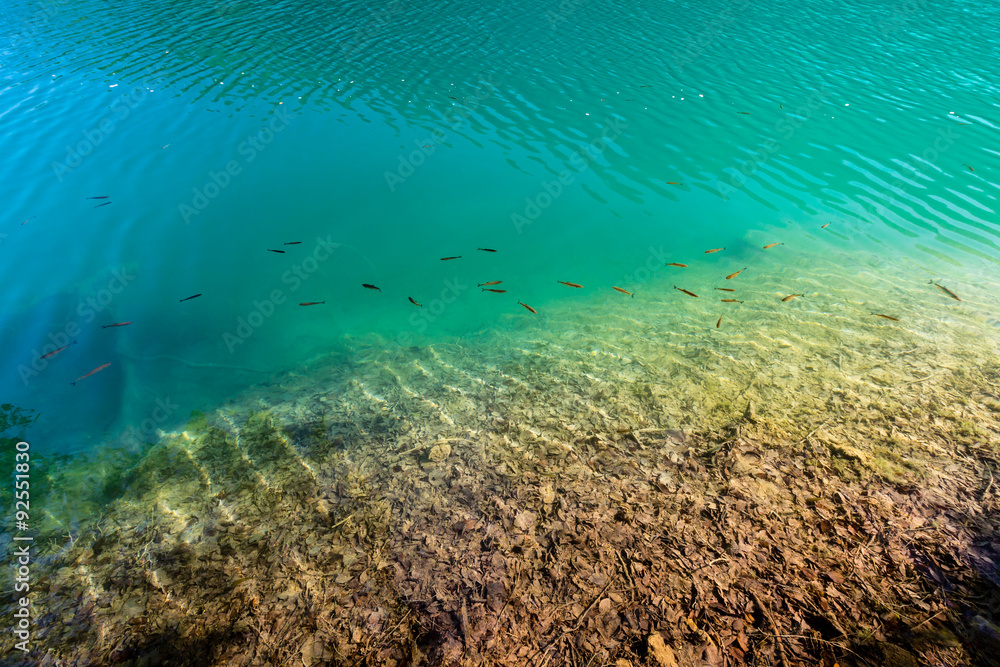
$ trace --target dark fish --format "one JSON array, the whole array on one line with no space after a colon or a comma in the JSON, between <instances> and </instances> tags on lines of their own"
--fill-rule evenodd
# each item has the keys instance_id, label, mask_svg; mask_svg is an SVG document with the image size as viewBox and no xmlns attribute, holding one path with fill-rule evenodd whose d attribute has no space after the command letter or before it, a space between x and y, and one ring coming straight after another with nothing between
<instances>
[{"instance_id":1,"label":"dark fish","mask_svg":"<svg viewBox=\"0 0 1000 667\"><path fill-rule=\"evenodd\" d=\"M103 207L102 206L110 205L113 202L106 202L99 204L93 208Z\"/></svg>"},{"instance_id":2,"label":"dark fish","mask_svg":"<svg viewBox=\"0 0 1000 667\"><path fill-rule=\"evenodd\" d=\"M276 253L285 254L286 251L280 250L271 249L267 249L267 251Z\"/></svg>"},{"instance_id":3,"label":"dark fish","mask_svg":"<svg viewBox=\"0 0 1000 667\"><path fill-rule=\"evenodd\" d=\"M786 302L798 297L805 296L802 294L791 294L781 299L782 302Z\"/></svg>"},{"instance_id":4,"label":"dark fish","mask_svg":"<svg viewBox=\"0 0 1000 667\"><path fill-rule=\"evenodd\" d=\"M717 287L713 289L715 289L719 291L731 292L735 292L737 290L730 288L719 288Z\"/></svg>"},{"instance_id":5,"label":"dark fish","mask_svg":"<svg viewBox=\"0 0 1000 667\"><path fill-rule=\"evenodd\" d=\"M698 295L691 292L682 288L675 286L674 285L674 289L678 290L692 297L698 298Z\"/></svg>"},{"instance_id":6,"label":"dark fish","mask_svg":"<svg viewBox=\"0 0 1000 667\"><path fill-rule=\"evenodd\" d=\"M482 288L482 292L489 291L495 293L506 293L507 290L501 289L486 288Z\"/></svg>"},{"instance_id":7,"label":"dark fish","mask_svg":"<svg viewBox=\"0 0 1000 667\"><path fill-rule=\"evenodd\" d=\"M285 242L284 245L293 245L300 244L303 242L299 241L294 241L296 242Z\"/></svg>"},{"instance_id":8,"label":"dark fish","mask_svg":"<svg viewBox=\"0 0 1000 667\"><path fill-rule=\"evenodd\" d=\"M721 250L725 250L725 247L720 248L712 249L705 251L705 254L709 254L721 251Z\"/></svg>"},{"instance_id":9,"label":"dark fish","mask_svg":"<svg viewBox=\"0 0 1000 667\"><path fill-rule=\"evenodd\" d=\"M882 314L872 312L871 314L885 319L897 322L900 321L899 318Z\"/></svg>"},{"instance_id":10,"label":"dark fish","mask_svg":"<svg viewBox=\"0 0 1000 667\"><path fill-rule=\"evenodd\" d=\"M74 385L81 380L97 373L111 365L110 362L108 362L96 368L84 375L80 377L75 381L71 382L71 385Z\"/></svg>"},{"instance_id":11,"label":"dark fish","mask_svg":"<svg viewBox=\"0 0 1000 667\"><path fill-rule=\"evenodd\" d=\"M763 249L769 249L776 246L784 244L780 242L778 243L773 243L763 246Z\"/></svg>"},{"instance_id":12,"label":"dark fish","mask_svg":"<svg viewBox=\"0 0 1000 667\"><path fill-rule=\"evenodd\" d=\"M616 286L613 286L613 289L620 292L630 296L634 299L634 294L626 290Z\"/></svg>"},{"instance_id":13,"label":"dark fish","mask_svg":"<svg viewBox=\"0 0 1000 667\"><path fill-rule=\"evenodd\" d=\"M476 285L481 287L494 285L501 284L504 282L502 281L491 281Z\"/></svg>"},{"instance_id":14,"label":"dark fish","mask_svg":"<svg viewBox=\"0 0 1000 667\"><path fill-rule=\"evenodd\" d=\"M748 112L737 112L738 114L749 115L751 114Z\"/></svg>"},{"instance_id":15,"label":"dark fish","mask_svg":"<svg viewBox=\"0 0 1000 667\"><path fill-rule=\"evenodd\" d=\"M664 265L667 266L672 266L682 268L688 268L688 265L680 263L670 262L672 263L668 263Z\"/></svg>"},{"instance_id":16,"label":"dark fish","mask_svg":"<svg viewBox=\"0 0 1000 667\"><path fill-rule=\"evenodd\" d=\"M498 252L497 250L488 248L477 248L477 250L486 252L490 252L494 253Z\"/></svg>"},{"instance_id":17,"label":"dark fish","mask_svg":"<svg viewBox=\"0 0 1000 667\"><path fill-rule=\"evenodd\" d=\"M675 185L682 185L681 183L677 182L666 182L666 184Z\"/></svg>"},{"instance_id":18,"label":"dark fish","mask_svg":"<svg viewBox=\"0 0 1000 667\"><path fill-rule=\"evenodd\" d=\"M741 273L746 270L747 266L745 268L741 270L731 274L727 276L726 277L727 280L732 279L736 277Z\"/></svg>"},{"instance_id":19,"label":"dark fish","mask_svg":"<svg viewBox=\"0 0 1000 667\"><path fill-rule=\"evenodd\" d=\"M642 85L638 87L641 88L647 88L652 86L650 85Z\"/></svg>"},{"instance_id":20,"label":"dark fish","mask_svg":"<svg viewBox=\"0 0 1000 667\"><path fill-rule=\"evenodd\" d=\"M518 303L528 310L534 314L538 314L536 310L530 306L519 301L518 302Z\"/></svg>"},{"instance_id":21,"label":"dark fish","mask_svg":"<svg viewBox=\"0 0 1000 667\"><path fill-rule=\"evenodd\" d=\"M734 299L721 299L721 302L730 303L743 303L743 301Z\"/></svg>"},{"instance_id":22,"label":"dark fish","mask_svg":"<svg viewBox=\"0 0 1000 667\"><path fill-rule=\"evenodd\" d=\"M99 200L108 199L111 197L107 196L94 196L90 197L86 197L85 199L92 200Z\"/></svg>"},{"instance_id":23,"label":"dark fish","mask_svg":"<svg viewBox=\"0 0 1000 667\"><path fill-rule=\"evenodd\" d=\"M562 281L556 281L559 283L569 287L578 288L582 288L583 286L579 284L570 282Z\"/></svg>"},{"instance_id":24,"label":"dark fish","mask_svg":"<svg viewBox=\"0 0 1000 667\"><path fill-rule=\"evenodd\" d=\"M445 257L441 258L441 261L445 261L457 259L462 258L462 256L453 256L449 257Z\"/></svg>"},{"instance_id":25,"label":"dark fish","mask_svg":"<svg viewBox=\"0 0 1000 667\"><path fill-rule=\"evenodd\" d=\"M303 306L308 306L325 304L325 301L321 301L319 302L302 302L298 305Z\"/></svg>"},{"instance_id":26,"label":"dark fish","mask_svg":"<svg viewBox=\"0 0 1000 667\"><path fill-rule=\"evenodd\" d=\"M202 294L200 293L180 300L180 302L182 302L196 298L202 296Z\"/></svg>"},{"instance_id":27,"label":"dark fish","mask_svg":"<svg viewBox=\"0 0 1000 667\"><path fill-rule=\"evenodd\" d=\"M931 280L930 283L933 284L952 298L958 301L962 301L954 292L947 288Z\"/></svg>"},{"instance_id":28,"label":"dark fish","mask_svg":"<svg viewBox=\"0 0 1000 667\"><path fill-rule=\"evenodd\" d=\"M408 297L409 301L415 305L419 307L423 307L421 306L423 305L415 301L412 297Z\"/></svg>"},{"instance_id":29,"label":"dark fish","mask_svg":"<svg viewBox=\"0 0 1000 667\"><path fill-rule=\"evenodd\" d=\"M716 326L717 329L720 328L721 324L722 317L720 316L717 321Z\"/></svg>"},{"instance_id":30,"label":"dark fish","mask_svg":"<svg viewBox=\"0 0 1000 667\"><path fill-rule=\"evenodd\" d=\"M829 226L832 223L827 223L823 225L822 224L821 229L823 229Z\"/></svg>"},{"instance_id":31,"label":"dark fish","mask_svg":"<svg viewBox=\"0 0 1000 667\"><path fill-rule=\"evenodd\" d=\"M41 356L40 359L44 359L52 357L56 355L71 345L76 344L78 341L74 341L53 351Z\"/></svg>"},{"instance_id":32,"label":"dark fish","mask_svg":"<svg viewBox=\"0 0 1000 667\"><path fill-rule=\"evenodd\" d=\"M366 284L362 284L363 287L370 290L377 290L381 292L380 288L371 284L364 283Z\"/></svg>"},{"instance_id":33,"label":"dark fish","mask_svg":"<svg viewBox=\"0 0 1000 667\"><path fill-rule=\"evenodd\" d=\"M966 164L965 167L966 165L968 169L973 172L975 171L971 166Z\"/></svg>"},{"instance_id":34,"label":"dark fish","mask_svg":"<svg viewBox=\"0 0 1000 667\"><path fill-rule=\"evenodd\" d=\"M126 322L114 323L115 324L106 325L102 325L102 328L106 328L119 327L128 325L132 324L131 320Z\"/></svg>"}]
</instances>

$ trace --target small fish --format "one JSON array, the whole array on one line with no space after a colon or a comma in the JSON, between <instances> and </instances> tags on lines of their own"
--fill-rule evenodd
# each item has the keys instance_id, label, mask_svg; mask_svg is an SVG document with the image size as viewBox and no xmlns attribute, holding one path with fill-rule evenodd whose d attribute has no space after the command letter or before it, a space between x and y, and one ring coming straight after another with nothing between
<instances>
[{"instance_id":1,"label":"small fish","mask_svg":"<svg viewBox=\"0 0 1000 667\"><path fill-rule=\"evenodd\" d=\"M717 329L720 328L721 324L722 317L720 316L717 321L716 326Z\"/></svg>"},{"instance_id":2,"label":"small fish","mask_svg":"<svg viewBox=\"0 0 1000 667\"><path fill-rule=\"evenodd\" d=\"M476 285L482 287L486 286L489 286L501 284L504 282L502 281L490 281L480 284Z\"/></svg>"},{"instance_id":3,"label":"small fish","mask_svg":"<svg viewBox=\"0 0 1000 667\"><path fill-rule=\"evenodd\" d=\"M681 183L677 182L666 182L666 184L675 185L682 185Z\"/></svg>"},{"instance_id":4,"label":"small fish","mask_svg":"<svg viewBox=\"0 0 1000 667\"><path fill-rule=\"evenodd\" d=\"M743 301L734 299L721 299L721 302L730 303L743 303Z\"/></svg>"},{"instance_id":5,"label":"small fish","mask_svg":"<svg viewBox=\"0 0 1000 667\"><path fill-rule=\"evenodd\" d=\"M199 293L180 300L180 302L182 302L196 298L202 296L202 295L203 294Z\"/></svg>"},{"instance_id":6,"label":"small fish","mask_svg":"<svg viewBox=\"0 0 1000 667\"><path fill-rule=\"evenodd\" d=\"M303 242L299 241L294 241L296 242L286 242L282 245L293 245L300 244Z\"/></svg>"},{"instance_id":7,"label":"small fish","mask_svg":"<svg viewBox=\"0 0 1000 667\"><path fill-rule=\"evenodd\" d=\"M415 301L412 297L408 297L409 301L415 305L419 307L423 307L421 306L423 305Z\"/></svg>"},{"instance_id":8,"label":"small fish","mask_svg":"<svg viewBox=\"0 0 1000 667\"><path fill-rule=\"evenodd\" d=\"M893 321L898 322L900 321L899 318L882 314L871 312L871 314L879 317L882 318Z\"/></svg>"},{"instance_id":9,"label":"small fish","mask_svg":"<svg viewBox=\"0 0 1000 667\"><path fill-rule=\"evenodd\" d=\"M650 85L642 85L638 87L641 88L647 88L652 86Z\"/></svg>"},{"instance_id":10,"label":"small fish","mask_svg":"<svg viewBox=\"0 0 1000 667\"><path fill-rule=\"evenodd\" d=\"M161 150L166 148L170 146L170 144L167 144L163 146L162 145Z\"/></svg>"},{"instance_id":11,"label":"small fish","mask_svg":"<svg viewBox=\"0 0 1000 667\"><path fill-rule=\"evenodd\" d=\"M963 301L954 292L947 288L931 280L930 283L933 284L952 298L958 301Z\"/></svg>"},{"instance_id":12,"label":"small fish","mask_svg":"<svg viewBox=\"0 0 1000 667\"><path fill-rule=\"evenodd\" d=\"M441 258L441 261L445 261L457 259L462 258L462 256L453 256L449 257L445 257Z\"/></svg>"},{"instance_id":13,"label":"small fish","mask_svg":"<svg viewBox=\"0 0 1000 667\"><path fill-rule=\"evenodd\" d=\"M325 304L325 301L321 301L319 302L302 302L298 305L303 306L308 306Z\"/></svg>"},{"instance_id":14,"label":"small fish","mask_svg":"<svg viewBox=\"0 0 1000 667\"><path fill-rule=\"evenodd\" d=\"M267 251L275 253L284 254L285 254L286 251L282 250L271 249L267 249Z\"/></svg>"},{"instance_id":15,"label":"small fish","mask_svg":"<svg viewBox=\"0 0 1000 667\"><path fill-rule=\"evenodd\" d=\"M749 115L751 114L748 112L737 112L738 114Z\"/></svg>"},{"instance_id":16,"label":"small fish","mask_svg":"<svg viewBox=\"0 0 1000 667\"><path fill-rule=\"evenodd\" d=\"M821 229L824 229L830 225L832 223L827 223L823 225L822 224Z\"/></svg>"},{"instance_id":17,"label":"small fish","mask_svg":"<svg viewBox=\"0 0 1000 667\"><path fill-rule=\"evenodd\" d=\"M741 270L731 274L727 276L726 277L727 280L732 279L736 277L741 273L746 270L747 266L745 268Z\"/></svg>"},{"instance_id":18,"label":"small fish","mask_svg":"<svg viewBox=\"0 0 1000 667\"><path fill-rule=\"evenodd\" d=\"M108 328L126 326L132 324L131 320L126 322L114 323L115 324L106 325L102 325L102 328Z\"/></svg>"},{"instance_id":19,"label":"small fish","mask_svg":"<svg viewBox=\"0 0 1000 667\"><path fill-rule=\"evenodd\" d=\"M483 288L482 289L483 292L487 291L495 293L506 293L507 290L503 289Z\"/></svg>"},{"instance_id":20,"label":"small fish","mask_svg":"<svg viewBox=\"0 0 1000 667\"><path fill-rule=\"evenodd\" d=\"M724 247L720 248L712 249L705 251L704 255L705 254L709 254L721 251L727 249Z\"/></svg>"},{"instance_id":21,"label":"small fish","mask_svg":"<svg viewBox=\"0 0 1000 667\"><path fill-rule=\"evenodd\" d=\"M363 287L370 290L376 290L381 292L381 289L374 285L365 283L366 284L362 284L362 288Z\"/></svg>"},{"instance_id":22,"label":"small fish","mask_svg":"<svg viewBox=\"0 0 1000 667\"><path fill-rule=\"evenodd\" d=\"M735 292L737 290L730 288L720 288L716 287L715 289L719 291L731 292Z\"/></svg>"},{"instance_id":23,"label":"small fish","mask_svg":"<svg viewBox=\"0 0 1000 667\"><path fill-rule=\"evenodd\" d=\"M802 294L791 294L781 299L782 302L786 302L798 297L805 296Z\"/></svg>"},{"instance_id":24,"label":"small fish","mask_svg":"<svg viewBox=\"0 0 1000 667\"><path fill-rule=\"evenodd\" d=\"M109 196L94 196L90 197L86 197L85 199L92 200L101 200L108 199L111 197Z\"/></svg>"},{"instance_id":25,"label":"small fish","mask_svg":"<svg viewBox=\"0 0 1000 667\"><path fill-rule=\"evenodd\" d=\"M670 266L682 268L688 268L688 265L681 263L672 262L670 263L666 263L665 266Z\"/></svg>"},{"instance_id":26,"label":"small fish","mask_svg":"<svg viewBox=\"0 0 1000 667\"><path fill-rule=\"evenodd\" d=\"M70 384L74 385L81 380L97 373L101 371L112 364L108 362L96 368L84 375L80 377L75 381Z\"/></svg>"},{"instance_id":27,"label":"small fish","mask_svg":"<svg viewBox=\"0 0 1000 667\"><path fill-rule=\"evenodd\" d=\"M963 166L966 166L970 171L974 172L976 170L969 165L967 164Z\"/></svg>"},{"instance_id":28,"label":"small fish","mask_svg":"<svg viewBox=\"0 0 1000 667\"><path fill-rule=\"evenodd\" d=\"M769 249L776 246L784 244L780 242L778 243L773 243L763 246L763 249Z\"/></svg>"},{"instance_id":29,"label":"small fish","mask_svg":"<svg viewBox=\"0 0 1000 667\"><path fill-rule=\"evenodd\" d=\"M630 296L634 299L634 294L626 290L616 286L613 286L613 289L620 292Z\"/></svg>"},{"instance_id":30,"label":"small fish","mask_svg":"<svg viewBox=\"0 0 1000 667\"><path fill-rule=\"evenodd\" d=\"M108 205L109 205L113 202L103 202L105 203L98 204L98 205L93 208L96 208L102 207Z\"/></svg>"},{"instance_id":31,"label":"small fish","mask_svg":"<svg viewBox=\"0 0 1000 667\"><path fill-rule=\"evenodd\" d=\"M698 298L698 295L691 292L682 288L675 286L674 285L674 289L676 289L692 297Z\"/></svg>"},{"instance_id":32,"label":"small fish","mask_svg":"<svg viewBox=\"0 0 1000 667\"><path fill-rule=\"evenodd\" d=\"M498 252L497 250L488 248L477 248L478 251L490 252L494 253Z\"/></svg>"},{"instance_id":33,"label":"small fish","mask_svg":"<svg viewBox=\"0 0 1000 667\"><path fill-rule=\"evenodd\" d=\"M533 314L537 314L536 310L530 306L519 301L517 302Z\"/></svg>"},{"instance_id":34,"label":"small fish","mask_svg":"<svg viewBox=\"0 0 1000 667\"><path fill-rule=\"evenodd\" d=\"M578 288L582 288L583 286L579 284L570 282L562 281L556 281L559 283L569 287Z\"/></svg>"},{"instance_id":35,"label":"small fish","mask_svg":"<svg viewBox=\"0 0 1000 667\"><path fill-rule=\"evenodd\" d=\"M41 356L40 359L46 359L54 356L64 350L71 345L76 344L78 341L74 341L53 351Z\"/></svg>"}]
</instances>

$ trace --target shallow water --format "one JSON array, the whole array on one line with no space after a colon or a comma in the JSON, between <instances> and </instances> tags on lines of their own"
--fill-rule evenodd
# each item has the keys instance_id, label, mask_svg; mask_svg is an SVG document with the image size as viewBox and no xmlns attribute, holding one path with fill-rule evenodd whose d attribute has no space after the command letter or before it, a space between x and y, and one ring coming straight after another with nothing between
<instances>
[{"instance_id":1,"label":"shallow water","mask_svg":"<svg viewBox=\"0 0 1000 667\"><path fill-rule=\"evenodd\" d=\"M40 415L25 435L40 453L91 450L127 437L152 440L184 425L194 410L210 411L247 389L336 351L333 361L373 348L419 359L421 346L459 341L489 364L537 340L556 346L545 352L566 364L602 345L626 355L632 345L678 344L704 352L722 344L767 349L779 321L789 342L829 358L841 345L870 345L895 327L923 329L933 321L959 325L987 343L998 338L997 112L995 6L973 2L919 3L665 2L626 7L612 3L362 4L148 2L124 5L16 1L3 6L0 181L6 213L1 228L3 399ZM719 304L721 286L735 287L738 304ZM483 293L477 284L495 280L506 294ZM932 279L961 295L960 304L929 284ZM73 386L69 383L107 362L111 366ZM716 391L731 392L740 383L722 378ZM581 330L591 332L583 350L572 345ZM40 356L72 341L77 344L43 361ZM876 311L902 320L873 320Z\"/></svg>"}]
</instances>

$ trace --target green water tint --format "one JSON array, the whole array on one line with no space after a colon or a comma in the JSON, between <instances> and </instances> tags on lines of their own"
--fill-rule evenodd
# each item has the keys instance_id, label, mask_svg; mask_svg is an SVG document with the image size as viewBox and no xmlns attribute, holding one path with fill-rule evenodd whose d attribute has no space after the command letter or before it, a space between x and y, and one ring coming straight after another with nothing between
<instances>
[{"instance_id":1,"label":"green water tint","mask_svg":"<svg viewBox=\"0 0 1000 667\"><path fill-rule=\"evenodd\" d=\"M851 272L843 271L845 257L813 257L808 273L774 264L752 279L750 269L733 281L745 304L721 304L694 280L684 283L705 295L695 299L674 291L671 278L648 283L635 299L607 290L580 301L545 303L537 316L514 311L502 318L503 327L452 340L416 341L406 347L376 336L342 339L335 353L245 392L229 404L195 416L181 432L168 433L142 457L76 460L62 467L52 463L49 486L72 493L75 501L60 507L52 491L42 497L52 518L39 535L39 603L67 622L46 626L38 642L80 656L113 655L112 646L92 629L156 634L179 613L238 636L246 626L224 627L234 608L266 599L277 605L319 594L307 584L283 583L292 571L314 572L330 586L348 585L360 563L371 563L373 583L389 591L394 554L378 547L407 529L393 519L400 510L380 496L417 478L448 498L462 497L460 480L484 475L500 488L527 484L550 507L569 483L600 493L607 481L635 475L660 489L675 489L678 480L656 467L646 449L628 449L657 438L728 429L742 417L762 433L828 453L821 463L813 452L803 463L837 477L879 479L904 489L925 480L930 446L915 438L905 424L924 423L964 447L983 448L1000 414L1000 401L987 397L1000 376L995 337L981 335L998 300L983 284L955 283L962 303L943 295L910 265L854 255ZM729 493L762 499L780 495L768 480L734 479ZM383 599L393 623L407 617L405 598ZM100 517L74 524L71 514L103 503ZM427 515L424 540L453 530ZM68 622L82 608L97 621ZM870 315L872 310L899 317L898 323ZM792 290L805 296L787 303L780 299ZM518 514L517 526L528 526L532 517Z\"/></svg>"},{"instance_id":2,"label":"green water tint","mask_svg":"<svg viewBox=\"0 0 1000 667\"><path fill-rule=\"evenodd\" d=\"M583 299L540 301L535 316L514 304L494 328L451 340L408 335L405 346L380 336L342 338L336 353L246 392L228 405L191 420L183 434L168 434L146 455L149 445L127 439L84 456L49 460L32 498L45 512L37 528L60 547L108 504L123 496L141 505L151 496L199 498L219 491L235 496L268 480L272 463L279 449L290 461L304 455L312 462L288 468L309 477L310 465L320 465L332 449L364 445L368 438L397 439L401 448L429 437L465 436L472 430L498 428L485 414L505 405L524 410L521 422L503 424L513 437L546 441L549 452L565 454L583 429L715 428L742 413L749 401L770 420L788 425L835 419L830 406L888 400L914 386L931 387L996 362L997 337L983 334L996 327L997 298L988 283L953 280L948 283L964 300L955 302L927 281L936 277L904 260L897 262L858 254L809 257L809 270L787 264L783 246L762 252L755 262L710 256L717 267L670 268L634 288L636 298L596 287ZM237 434L256 423L248 416L263 409L285 434L265 446ZM725 280L733 264L751 265L734 280ZM885 461L898 461L890 442L884 444ZM675 282L700 295L695 299L673 289ZM895 464L880 463L880 472L890 476ZM780 300L791 292L804 295L787 303ZM896 317L898 322L879 318L874 312ZM716 286L736 289L734 293L715 291ZM721 303L732 296L744 303Z\"/></svg>"}]
</instances>

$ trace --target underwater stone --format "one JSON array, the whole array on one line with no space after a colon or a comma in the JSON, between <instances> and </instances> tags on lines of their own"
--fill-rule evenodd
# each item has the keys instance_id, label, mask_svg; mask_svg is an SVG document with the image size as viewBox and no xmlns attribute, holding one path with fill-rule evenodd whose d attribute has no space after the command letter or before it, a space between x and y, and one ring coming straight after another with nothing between
<instances>
[{"instance_id":1,"label":"underwater stone","mask_svg":"<svg viewBox=\"0 0 1000 667\"><path fill-rule=\"evenodd\" d=\"M450 456L451 450L451 446L446 443L434 445L428 452L427 457L428 461L439 463L445 460Z\"/></svg>"}]
</instances>

